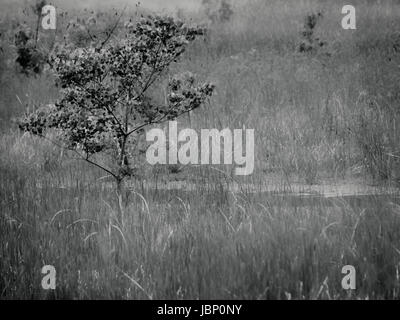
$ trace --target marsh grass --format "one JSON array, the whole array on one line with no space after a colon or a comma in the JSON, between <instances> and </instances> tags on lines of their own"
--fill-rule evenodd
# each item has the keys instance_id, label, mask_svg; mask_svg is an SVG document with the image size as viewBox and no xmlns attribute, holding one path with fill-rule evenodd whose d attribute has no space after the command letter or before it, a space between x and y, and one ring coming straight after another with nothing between
<instances>
[{"instance_id":1,"label":"marsh grass","mask_svg":"<svg viewBox=\"0 0 400 320\"><path fill-rule=\"evenodd\" d=\"M83 186L82 177L75 174L76 187L56 188L53 184L61 181L54 177L44 178L41 172L35 173L2 168L1 193L0 244L1 257L0 270L2 275L0 285L2 298L43 298L200 299L329 299L348 298L347 293L341 289L341 268L348 263L357 267L357 289L352 297L362 299L386 298L395 299L399 297L399 279L400 207L398 199L386 196L327 200L280 197L264 194L229 193L223 187L218 191L199 187L196 192L152 190L136 188L129 196L128 214L120 224L116 218L116 204L112 189L99 183ZM41 267L48 263L57 268L57 289L49 293L40 289Z\"/></svg>"},{"instance_id":2,"label":"marsh grass","mask_svg":"<svg viewBox=\"0 0 400 320\"><path fill-rule=\"evenodd\" d=\"M54 101L57 92L46 74L27 79L17 74L7 61L13 49L5 47L0 60L2 91L0 109L2 135L0 141L0 298L12 298L213 299L399 299L400 203L396 196L375 196L329 199L292 197L242 191L233 194L226 186L234 179L239 183L258 185L277 175L275 182L289 188L292 181L315 185L327 178L337 180L363 177L365 182L396 183L399 177L398 114L399 55L398 50L399 6L389 0L379 6L362 1L355 3L358 12L357 31L343 31L340 26L340 6L325 1L298 1L294 7L289 1L253 1L244 6L234 2L234 15L222 24L213 24L206 38L194 44L182 64L174 67L174 71L189 70L214 82L217 89L213 99L200 110L179 121L179 128L256 128L256 149L255 174L242 180L234 177L230 167L151 168L141 164L135 189L127 189L125 196L127 212L124 222L116 219L116 197L107 177L44 141L16 132L10 119L39 104ZM330 57L322 53L304 54L298 51L305 17L313 11L325 13L313 32L315 36L326 41ZM185 180L197 184L196 192L142 188L142 180L157 181ZM57 272L57 290L50 292L40 289L41 269L46 264L55 265ZM357 289L351 294L341 289L341 268L349 263L357 269Z\"/></svg>"}]
</instances>

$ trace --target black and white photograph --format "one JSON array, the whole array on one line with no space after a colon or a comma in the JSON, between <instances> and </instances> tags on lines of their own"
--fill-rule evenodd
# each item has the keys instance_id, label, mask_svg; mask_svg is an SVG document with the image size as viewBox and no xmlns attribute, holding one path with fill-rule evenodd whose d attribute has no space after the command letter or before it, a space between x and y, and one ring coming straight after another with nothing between
<instances>
[{"instance_id":1,"label":"black and white photograph","mask_svg":"<svg viewBox=\"0 0 400 320\"><path fill-rule=\"evenodd\" d=\"M45 0L0 0L0 300L112 300L159 301L152 308L152 319L237 317L249 309L240 301L313 300L396 300L400 299L400 0L391 0ZM194 305L179 305L179 301L209 301Z\"/></svg>"}]
</instances>

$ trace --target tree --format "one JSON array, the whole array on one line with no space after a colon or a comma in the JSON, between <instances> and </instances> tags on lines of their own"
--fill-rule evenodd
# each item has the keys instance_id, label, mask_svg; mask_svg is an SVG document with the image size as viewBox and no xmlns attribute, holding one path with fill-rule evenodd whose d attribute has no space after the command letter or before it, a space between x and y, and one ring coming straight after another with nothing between
<instances>
[{"instance_id":1,"label":"tree","mask_svg":"<svg viewBox=\"0 0 400 320\"><path fill-rule=\"evenodd\" d=\"M186 73L171 77L168 82L165 103L161 104L154 100L151 89L167 75L171 64L178 61L188 44L204 33L201 28L188 26L169 17L149 16L140 20L135 26L131 23L126 24L127 32L124 39L103 44L99 47L72 49L62 48L52 58L51 64L56 76L56 85L60 87L61 97L54 105L43 106L20 119L19 125L20 129L42 137L50 130L56 133L58 145L76 152L80 158L108 173L116 180L121 220L123 217L122 195L121 191L123 179L133 175L132 156L129 149L148 126L172 120L201 106L204 101L213 94L214 85L207 83L196 85L193 75ZM110 167L98 162L95 155L101 153L107 153L113 155L114 165Z\"/></svg>"}]
</instances>

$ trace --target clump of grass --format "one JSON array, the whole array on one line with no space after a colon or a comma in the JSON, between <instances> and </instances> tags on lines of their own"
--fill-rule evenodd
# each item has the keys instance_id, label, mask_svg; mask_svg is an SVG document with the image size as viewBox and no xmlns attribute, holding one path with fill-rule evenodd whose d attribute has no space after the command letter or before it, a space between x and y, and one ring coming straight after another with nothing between
<instances>
[{"instance_id":1,"label":"clump of grass","mask_svg":"<svg viewBox=\"0 0 400 320\"><path fill-rule=\"evenodd\" d=\"M396 124L398 117L397 112L385 111L374 99L364 96L360 103L360 108L358 112L358 122L356 127L354 128L356 139L363 156L362 161L365 167L374 179L386 181L398 178L398 160L397 156L398 152L398 144L397 142L398 132Z\"/></svg>"}]
</instances>

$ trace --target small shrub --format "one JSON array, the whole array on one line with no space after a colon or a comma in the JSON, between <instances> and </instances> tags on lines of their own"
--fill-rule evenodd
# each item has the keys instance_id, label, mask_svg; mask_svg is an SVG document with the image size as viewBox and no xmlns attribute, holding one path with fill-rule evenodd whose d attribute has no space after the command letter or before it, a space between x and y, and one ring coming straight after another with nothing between
<instances>
[{"instance_id":1,"label":"small shrub","mask_svg":"<svg viewBox=\"0 0 400 320\"><path fill-rule=\"evenodd\" d=\"M18 64L20 72L26 75L35 74L40 74L43 70L45 64L47 60L46 55L38 49L36 45L30 37L25 32L21 30L16 35L15 43L17 50L17 56L16 63Z\"/></svg>"},{"instance_id":2,"label":"small shrub","mask_svg":"<svg viewBox=\"0 0 400 320\"><path fill-rule=\"evenodd\" d=\"M24 25L21 26L15 35L15 44L17 53L17 57L16 62L20 68L20 72L26 75L36 74L40 74L42 72L47 59L46 53L39 49L38 45L38 41L39 31L42 15L42 9L46 4L46 0L38 0L31 7L32 11L36 18L35 32L32 32L31 29Z\"/></svg>"},{"instance_id":3,"label":"small shrub","mask_svg":"<svg viewBox=\"0 0 400 320\"><path fill-rule=\"evenodd\" d=\"M225 0L203 0L202 3L205 13L212 23L216 23L220 22L222 23L230 21L234 13L234 12L230 3Z\"/></svg>"},{"instance_id":4,"label":"small shrub","mask_svg":"<svg viewBox=\"0 0 400 320\"><path fill-rule=\"evenodd\" d=\"M311 13L306 16L302 33L302 40L299 47L299 52L304 53L315 53L321 48L327 45L327 43L319 38L315 36L315 29L318 23L323 17L323 12L318 12L316 13Z\"/></svg>"}]
</instances>

